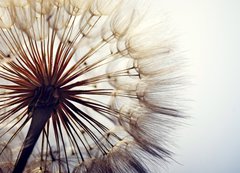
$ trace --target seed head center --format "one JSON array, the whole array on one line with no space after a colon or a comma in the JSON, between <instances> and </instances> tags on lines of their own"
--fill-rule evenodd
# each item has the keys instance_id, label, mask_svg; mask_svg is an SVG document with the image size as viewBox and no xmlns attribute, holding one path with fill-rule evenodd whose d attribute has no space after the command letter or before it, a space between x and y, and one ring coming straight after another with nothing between
<instances>
[{"instance_id":1,"label":"seed head center","mask_svg":"<svg viewBox=\"0 0 240 173\"><path fill-rule=\"evenodd\" d=\"M29 109L28 107L29 112L32 112L34 108L39 108L54 107L54 108L58 106L60 96L59 89L58 89L51 85L46 86L44 85L41 86L36 88L33 92L33 96L31 102L30 100Z\"/></svg>"}]
</instances>

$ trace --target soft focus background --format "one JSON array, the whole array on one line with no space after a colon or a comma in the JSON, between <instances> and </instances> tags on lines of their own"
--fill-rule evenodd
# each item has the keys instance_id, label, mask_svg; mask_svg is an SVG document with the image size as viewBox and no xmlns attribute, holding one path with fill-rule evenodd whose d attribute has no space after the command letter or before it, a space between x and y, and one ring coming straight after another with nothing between
<instances>
[{"instance_id":1,"label":"soft focus background","mask_svg":"<svg viewBox=\"0 0 240 173\"><path fill-rule=\"evenodd\" d=\"M151 10L157 17L161 17L158 12L166 11L172 20L173 25L180 35L181 45L186 52L184 56L190 59L192 80L193 85L192 89L189 93L190 99L194 100L189 105L191 107L191 118L187 120L187 125L178 131L177 137L175 141L177 145L175 158L180 164L172 162L170 166L166 169L166 172L173 173L240 173L240 81L240 1L236 0L187 0L183 1L175 0L152 0Z\"/></svg>"}]
</instances>

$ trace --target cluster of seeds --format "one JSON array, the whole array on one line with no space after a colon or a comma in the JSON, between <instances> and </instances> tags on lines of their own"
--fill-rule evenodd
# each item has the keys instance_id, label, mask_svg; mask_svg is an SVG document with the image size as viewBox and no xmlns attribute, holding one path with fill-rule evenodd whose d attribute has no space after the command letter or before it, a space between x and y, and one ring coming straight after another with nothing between
<instances>
[{"instance_id":1,"label":"cluster of seeds","mask_svg":"<svg viewBox=\"0 0 240 173\"><path fill-rule=\"evenodd\" d=\"M146 28L142 18L141 8L136 7L137 1L129 2L117 0L0 0L0 172L19 172L20 167L27 173L52 172L97 173L154 172L159 165L158 161L170 159L171 153L167 148L169 144L168 136L176 125L176 119L181 116L178 110L179 106L175 103L176 91L181 81L176 71L178 65L175 55L174 47L164 29L154 25L150 29ZM32 147L34 151L27 151ZM26 157L26 152L31 155ZM27 161L26 165L21 164Z\"/></svg>"}]
</instances>

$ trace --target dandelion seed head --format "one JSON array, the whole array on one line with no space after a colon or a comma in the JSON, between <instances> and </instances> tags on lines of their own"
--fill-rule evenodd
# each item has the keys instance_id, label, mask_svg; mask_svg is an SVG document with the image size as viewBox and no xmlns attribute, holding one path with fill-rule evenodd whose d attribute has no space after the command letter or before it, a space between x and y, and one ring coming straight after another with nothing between
<instances>
[{"instance_id":1,"label":"dandelion seed head","mask_svg":"<svg viewBox=\"0 0 240 173\"><path fill-rule=\"evenodd\" d=\"M125 172L152 172L150 163L171 159L171 153L168 149L169 142L167 138L181 115L175 100L176 90L181 84L181 80L175 70L176 66L174 52L174 47L169 37L156 27L149 30L145 29L141 30L142 9L135 6L135 2L129 2L122 0L1 0L0 4L0 140L0 172L16 172L19 168L23 172L57 172L61 173L70 172L78 173ZM147 161L149 157L153 162Z\"/></svg>"}]
</instances>

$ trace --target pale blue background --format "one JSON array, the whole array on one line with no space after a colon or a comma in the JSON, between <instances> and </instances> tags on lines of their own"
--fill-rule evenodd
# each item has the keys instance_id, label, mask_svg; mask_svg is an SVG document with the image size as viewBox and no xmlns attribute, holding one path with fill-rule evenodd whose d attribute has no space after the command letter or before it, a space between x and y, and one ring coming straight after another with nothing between
<instances>
[{"instance_id":1,"label":"pale blue background","mask_svg":"<svg viewBox=\"0 0 240 173\"><path fill-rule=\"evenodd\" d=\"M181 44L187 52L185 56L191 60L191 73L193 77L194 88L189 93L193 100L191 112L192 118L186 121L189 125L178 131L178 137L175 141L177 145L175 159L183 165L172 162L166 171L170 173L240 173L240 1L234 0L187 0L183 1L177 0L152 0L153 4L152 11L167 10L175 22L173 22L183 36Z\"/></svg>"}]
</instances>

